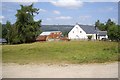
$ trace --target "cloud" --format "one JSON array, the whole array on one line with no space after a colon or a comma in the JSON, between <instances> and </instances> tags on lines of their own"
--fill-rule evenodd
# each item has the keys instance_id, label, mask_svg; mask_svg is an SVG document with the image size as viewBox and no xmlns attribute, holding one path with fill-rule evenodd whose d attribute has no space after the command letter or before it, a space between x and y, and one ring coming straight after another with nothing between
<instances>
[{"instance_id":1,"label":"cloud","mask_svg":"<svg viewBox=\"0 0 120 80\"><path fill-rule=\"evenodd\" d=\"M57 0L2 0L2 2L54 2L59 1ZM87 0L89 1L83 0L76 0L76 1L89 2L119 2L119 0ZM69 0L64 0L65 1L71 1ZM64 1L62 0L60 0L60 1Z\"/></svg>"},{"instance_id":2,"label":"cloud","mask_svg":"<svg viewBox=\"0 0 120 80\"><path fill-rule=\"evenodd\" d=\"M29 5L33 3L39 2L39 0L2 0L2 2L15 2L22 5Z\"/></svg>"},{"instance_id":3,"label":"cloud","mask_svg":"<svg viewBox=\"0 0 120 80\"><path fill-rule=\"evenodd\" d=\"M98 12L108 12L115 11L113 7L107 7L99 9L98 8Z\"/></svg>"},{"instance_id":4,"label":"cloud","mask_svg":"<svg viewBox=\"0 0 120 80\"><path fill-rule=\"evenodd\" d=\"M49 21L53 19L50 18L45 19Z\"/></svg>"},{"instance_id":5,"label":"cloud","mask_svg":"<svg viewBox=\"0 0 120 80\"><path fill-rule=\"evenodd\" d=\"M80 16L80 19L84 21L85 20L89 19L93 16L85 15L84 16Z\"/></svg>"},{"instance_id":6,"label":"cloud","mask_svg":"<svg viewBox=\"0 0 120 80\"><path fill-rule=\"evenodd\" d=\"M59 7L63 7L71 9L75 9L83 6L83 2L82 2L79 0L59 0L57 1L51 1L52 4Z\"/></svg>"},{"instance_id":7,"label":"cloud","mask_svg":"<svg viewBox=\"0 0 120 80\"><path fill-rule=\"evenodd\" d=\"M54 10L53 13L56 14L61 14L60 11Z\"/></svg>"},{"instance_id":8,"label":"cloud","mask_svg":"<svg viewBox=\"0 0 120 80\"><path fill-rule=\"evenodd\" d=\"M46 12L46 10L44 9L39 9L39 12Z\"/></svg>"},{"instance_id":9,"label":"cloud","mask_svg":"<svg viewBox=\"0 0 120 80\"><path fill-rule=\"evenodd\" d=\"M109 11L113 11L114 10L113 7L110 7L106 9Z\"/></svg>"},{"instance_id":10,"label":"cloud","mask_svg":"<svg viewBox=\"0 0 120 80\"><path fill-rule=\"evenodd\" d=\"M0 16L0 19L4 19L5 17L4 16Z\"/></svg>"},{"instance_id":11,"label":"cloud","mask_svg":"<svg viewBox=\"0 0 120 80\"><path fill-rule=\"evenodd\" d=\"M34 2L38 2L40 0L2 0L2 2L21 2L25 3Z\"/></svg>"},{"instance_id":12,"label":"cloud","mask_svg":"<svg viewBox=\"0 0 120 80\"><path fill-rule=\"evenodd\" d=\"M86 2L119 2L119 0L90 0L88 1ZM85 2L86 1L87 0L80 0Z\"/></svg>"},{"instance_id":13,"label":"cloud","mask_svg":"<svg viewBox=\"0 0 120 80\"><path fill-rule=\"evenodd\" d=\"M68 20L73 18L69 16L58 16L60 17L56 17L55 19L60 20Z\"/></svg>"},{"instance_id":14,"label":"cloud","mask_svg":"<svg viewBox=\"0 0 120 80\"><path fill-rule=\"evenodd\" d=\"M5 17L4 16L0 16L0 23L2 23L2 21Z\"/></svg>"}]
</instances>

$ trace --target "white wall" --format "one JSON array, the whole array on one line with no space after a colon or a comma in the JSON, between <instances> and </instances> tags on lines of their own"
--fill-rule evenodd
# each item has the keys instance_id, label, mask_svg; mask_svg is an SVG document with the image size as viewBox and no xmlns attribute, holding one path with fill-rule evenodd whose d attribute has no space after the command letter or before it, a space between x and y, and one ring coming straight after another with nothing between
<instances>
[{"instance_id":1,"label":"white wall","mask_svg":"<svg viewBox=\"0 0 120 80\"><path fill-rule=\"evenodd\" d=\"M87 39L87 37L86 33L79 25L75 25L73 29L68 33L68 38L71 39Z\"/></svg>"},{"instance_id":2,"label":"white wall","mask_svg":"<svg viewBox=\"0 0 120 80\"><path fill-rule=\"evenodd\" d=\"M87 36L92 35L92 40L96 40L96 34L86 34Z\"/></svg>"}]
</instances>

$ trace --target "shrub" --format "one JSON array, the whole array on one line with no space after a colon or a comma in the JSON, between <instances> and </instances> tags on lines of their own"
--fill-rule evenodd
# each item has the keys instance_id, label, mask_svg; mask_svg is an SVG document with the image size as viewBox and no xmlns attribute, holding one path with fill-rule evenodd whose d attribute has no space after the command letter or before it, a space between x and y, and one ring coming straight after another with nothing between
<instances>
[{"instance_id":1,"label":"shrub","mask_svg":"<svg viewBox=\"0 0 120 80\"><path fill-rule=\"evenodd\" d=\"M90 40L92 39L92 35L89 35L87 36L89 41Z\"/></svg>"}]
</instances>

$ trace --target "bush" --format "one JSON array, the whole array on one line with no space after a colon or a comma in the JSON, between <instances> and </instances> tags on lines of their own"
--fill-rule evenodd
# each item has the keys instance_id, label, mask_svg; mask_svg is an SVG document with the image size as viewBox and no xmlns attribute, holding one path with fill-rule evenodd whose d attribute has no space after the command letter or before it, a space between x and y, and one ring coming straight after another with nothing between
<instances>
[{"instance_id":1,"label":"bush","mask_svg":"<svg viewBox=\"0 0 120 80\"><path fill-rule=\"evenodd\" d=\"M92 35L89 35L87 36L89 41L90 40L92 39Z\"/></svg>"}]
</instances>

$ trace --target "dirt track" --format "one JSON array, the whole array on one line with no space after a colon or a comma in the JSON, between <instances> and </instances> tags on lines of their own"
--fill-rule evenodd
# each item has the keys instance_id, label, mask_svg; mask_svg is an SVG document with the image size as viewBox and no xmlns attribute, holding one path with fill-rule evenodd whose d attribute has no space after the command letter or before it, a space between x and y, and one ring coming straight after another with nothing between
<instances>
[{"instance_id":1,"label":"dirt track","mask_svg":"<svg viewBox=\"0 0 120 80\"><path fill-rule=\"evenodd\" d=\"M96 64L98 63L92 64L79 64L81 65L75 64L66 64L62 65L56 64L52 65L54 64L29 64L25 65L11 64L5 64L4 62L3 67L3 77L6 78L118 78L118 63L116 62L112 63Z\"/></svg>"}]
</instances>

